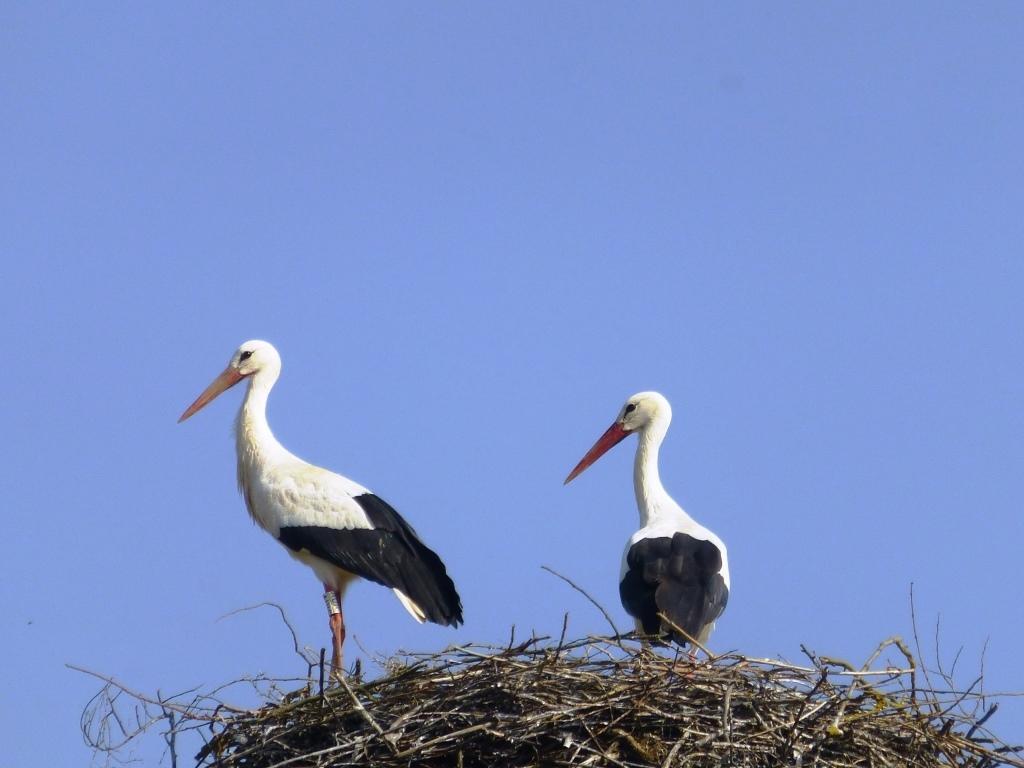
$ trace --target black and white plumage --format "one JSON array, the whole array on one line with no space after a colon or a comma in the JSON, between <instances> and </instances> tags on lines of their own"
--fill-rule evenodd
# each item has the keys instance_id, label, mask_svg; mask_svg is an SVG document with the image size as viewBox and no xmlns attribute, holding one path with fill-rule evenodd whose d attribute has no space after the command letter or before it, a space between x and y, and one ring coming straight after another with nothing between
<instances>
[{"instance_id":1,"label":"black and white plumage","mask_svg":"<svg viewBox=\"0 0 1024 768\"><path fill-rule=\"evenodd\" d=\"M456 627L463 621L461 601L440 557L422 542L409 524L385 501L354 481L303 461L285 449L275 438L266 419L266 400L281 371L280 356L269 342L254 340L240 346L224 370L180 417L183 422L227 389L246 378L250 382L235 424L238 484L252 519L287 548L290 555L309 566L324 585L332 633L332 668L340 673L345 627L340 604L348 584L360 577L390 588L415 620Z\"/></svg>"},{"instance_id":2,"label":"black and white plumage","mask_svg":"<svg viewBox=\"0 0 1024 768\"><path fill-rule=\"evenodd\" d=\"M641 528L630 537L622 558L619 589L623 606L636 621L638 631L671 639L685 646L692 638L704 646L727 602L730 584L726 547L718 536L694 520L670 497L661 484L658 467L658 452L671 420L671 408L666 398L656 392L641 392L628 399L614 422L567 477L566 483L574 479L608 450L634 431L639 435L634 467L634 486L640 517Z\"/></svg>"}]
</instances>

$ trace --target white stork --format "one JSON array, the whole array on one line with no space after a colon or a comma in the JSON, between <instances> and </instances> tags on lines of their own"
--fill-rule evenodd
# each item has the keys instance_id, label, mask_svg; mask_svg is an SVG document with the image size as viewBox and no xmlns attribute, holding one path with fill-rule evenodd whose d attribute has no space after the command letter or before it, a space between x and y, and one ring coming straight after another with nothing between
<instances>
[{"instance_id":1,"label":"white stork","mask_svg":"<svg viewBox=\"0 0 1024 768\"><path fill-rule=\"evenodd\" d=\"M344 477L308 463L286 450L272 434L265 415L268 396L281 371L281 360L275 348L268 342L253 339L238 347L224 370L181 415L179 423L196 413L218 395L246 378L250 382L235 423L238 485L252 520L286 547L290 555L309 566L324 585L332 635L332 672L341 674L345 625L340 602L348 585L359 576L390 588L415 620L456 627L463 621L461 601L440 557L420 540L414 530L390 505L364 487Z\"/></svg>"},{"instance_id":2,"label":"white stork","mask_svg":"<svg viewBox=\"0 0 1024 768\"><path fill-rule=\"evenodd\" d=\"M619 588L622 605L635 620L638 632L669 638L684 646L692 639L704 646L726 604L729 590L729 576L726 547L718 536L694 520L668 495L659 478L658 453L671 421L671 407L666 398L657 392L641 392L628 399L614 422L565 479L566 485L607 451L634 431L639 434L634 466L634 486L641 526L630 538L623 554Z\"/></svg>"}]
</instances>

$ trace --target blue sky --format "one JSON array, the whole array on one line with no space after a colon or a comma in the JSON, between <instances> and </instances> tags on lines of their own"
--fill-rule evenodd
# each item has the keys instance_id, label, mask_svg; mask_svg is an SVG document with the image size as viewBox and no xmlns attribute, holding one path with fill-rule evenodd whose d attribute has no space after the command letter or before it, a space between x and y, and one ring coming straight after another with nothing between
<instances>
[{"instance_id":1,"label":"blue sky","mask_svg":"<svg viewBox=\"0 0 1024 768\"><path fill-rule=\"evenodd\" d=\"M39 4L0 7L0 230L3 375L0 380L7 542L0 578L0 641L8 663L0 712L8 736L3 765L84 764L78 714L97 686L63 664L83 664L147 692L213 685L248 673L301 673L282 625L269 611L217 618L263 599L284 605L304 642L319 648L328 633L317 581L249 522L235 488L231 421L242 393L233 391L182 426L174 421L245 338L271 339L285 364L268 412L278 438L295 453L366 484L397 507L443 556L463 595L467 624L458 630L416 626L388 592L364 583L348 594L349 657L507 639L509 631L557 633L567 610L572 634L607 631L600 613L539 567L548 564L583 585L626 627L616 584L621 549L638 522L630 484L631 440L564 489L561 481L633 391L657 388L673 402L675 419L661 456L668 491L729 544L734 589L713 648L799 659L800 646L860 661L888 634L910 634L909 584L929 654L936 617L947 658L962 645L961 681L972 680L985 642L988 688L1024 691L1019 658L1024 343L1021 336L1024 7L1013 3L870 6L833 3L615 4ZM1024 707L1009 702L991 724L1008 739L1024 740ZM152 763L162 750L156 738L138 752Z\"/></svg>"}]
</instances>

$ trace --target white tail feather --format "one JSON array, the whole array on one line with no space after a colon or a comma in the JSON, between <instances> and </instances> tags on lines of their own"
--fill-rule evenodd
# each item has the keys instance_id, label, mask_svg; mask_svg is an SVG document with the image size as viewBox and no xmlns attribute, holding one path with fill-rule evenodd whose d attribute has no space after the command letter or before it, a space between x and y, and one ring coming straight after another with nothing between
<instances>
[{"instance_id":1,"label":"white tail feather","mask_svg":"<svg viewBox=\"0 0 1024 768\"><path fill-rule=\"evenodd\" d=\"M422 609L406 595L398 589L394 587L393 591L401 603L415 620L420 623L426 622L426 616Z\"/></svg>"}]
</instances>

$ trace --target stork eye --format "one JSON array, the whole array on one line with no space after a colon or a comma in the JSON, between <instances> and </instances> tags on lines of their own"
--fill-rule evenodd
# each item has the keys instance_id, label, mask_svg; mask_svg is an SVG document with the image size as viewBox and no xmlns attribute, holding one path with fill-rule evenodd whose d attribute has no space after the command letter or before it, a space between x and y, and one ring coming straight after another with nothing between
<instances>
[{"instance_id":1,"label":"stork eye","mask_svg":"<svg viewBox=\"0 0 1024 768\"><path fill-rule=\"evenodd\" d=\"M636 410L637 405L634 403L630 403L625 407L624 415L627 415L631 413Z\"/></svg>"},{"instance_id":2,"label":"stork eye","mask_svg":"<svg viewBox=\"0 0 1024 768\"><path fill-rule=\"evenodd\" d=\"M249 359L252 355L254 351L248 350L244 350L240 355L240 361L243 362Z\"/></svg>"}]
</instances>

